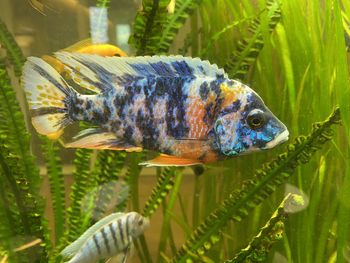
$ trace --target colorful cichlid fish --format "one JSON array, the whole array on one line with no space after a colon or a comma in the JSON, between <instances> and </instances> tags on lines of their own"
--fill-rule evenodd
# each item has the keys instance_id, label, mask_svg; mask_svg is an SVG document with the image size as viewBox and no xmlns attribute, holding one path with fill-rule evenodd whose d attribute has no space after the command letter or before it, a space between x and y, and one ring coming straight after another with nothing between
<instances>
[{"instance_id":1,"label":"colorful cichlid fish","mask_svg":"<svg viewBox=\"0 0 350 263\"><path fill-rule=\"evenodd\" d=\"M76 121L84 121L99 127L82 131L70 142L65 144L66 147L125 150L129 151L152 150L162 153L160 156L142 164L162 166L182 166L212 162L238 155L271 148L287 140L289 134L286 126L275 117L264 104L261 98L251 89L240 82L229 79L222 69L198 58L193 58L178 56L127 57L104 57L93 55L64 52L56 52L55 57L64 65L65 79L41 58L29 57L24 67L22 81L30 107L33 125L39 133L52 138L58 138L66 126ZM86 95L76 92L83 87L96 95Z\"/></svg>"},{"instance_id":2,"label":"colorful cichlid fish","mask_svg":"<svg viewBox=\"0 0 350 263\"><path fill-rule=\"evenodd\" d=\"M60 254L65 258L69 258L69 263L90 263L97 262L102 259L112 257L119 254L123 254L124 262L125 262L131 246L133 244L133 240L143 233L145 229L149 226L149 219L142 216L134 211L129 213L114 213L102 219L85 231L79 238L64 249Z\"/></svg>"}]
</instances>

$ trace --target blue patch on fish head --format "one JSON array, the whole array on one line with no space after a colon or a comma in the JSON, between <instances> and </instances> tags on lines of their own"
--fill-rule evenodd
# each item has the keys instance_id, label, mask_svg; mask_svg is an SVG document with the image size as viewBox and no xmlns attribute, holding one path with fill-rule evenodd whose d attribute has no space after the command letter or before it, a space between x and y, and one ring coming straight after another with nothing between
<instances>
[{"instance_id":1,"label":"blue patch on fish head","mask_svg":"<svg viewBox=\"0 0 350 263\"><path fill-rule=\"evenodd\" d=\"M245 154L250 152L268 149L272 148L288 139L289 134L286 126L273 115L270 110L266 107L261 99L255 92L251 92L248 96L245 106L241 108L238 112L233 112L222 115L216 120L214 127L217 148L224 156L233 156L241 154Z\"/></svg>"}]
</instances>

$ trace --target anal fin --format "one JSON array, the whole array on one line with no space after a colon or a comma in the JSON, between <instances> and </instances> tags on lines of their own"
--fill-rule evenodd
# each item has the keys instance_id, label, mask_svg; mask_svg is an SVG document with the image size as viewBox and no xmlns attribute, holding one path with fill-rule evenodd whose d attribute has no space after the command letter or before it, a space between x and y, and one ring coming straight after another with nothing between
<instances>
[{"instance_id":1,"label":"anal fin","mask_svg":"<svg viewBox=\"0 0 350 263\"><path fill-rule=\"evenodd\" d=\"M161 155L151 160L144 162L143 162L138 165L145 165L146 167L159 166L188 166L202 164L200 161L192 159L188 159L169 155L161 154Z\"/></svg>"},{"instance_id":2,"label":"anal fin","mask_svg":"<svg viewBox=\"0 0 350 263\"><path fill-rule=\"evenodd\" d=\"M64 143L64 147L69 148L78 148L99 149L120 150L124 150L128 152L138 152L142 151L142 148L137 146L131 145L117 138L113 133L105 131L98 129L90 128L82 131L76 136L74 136L72 142Z\"/></svg>"}]
</instances>

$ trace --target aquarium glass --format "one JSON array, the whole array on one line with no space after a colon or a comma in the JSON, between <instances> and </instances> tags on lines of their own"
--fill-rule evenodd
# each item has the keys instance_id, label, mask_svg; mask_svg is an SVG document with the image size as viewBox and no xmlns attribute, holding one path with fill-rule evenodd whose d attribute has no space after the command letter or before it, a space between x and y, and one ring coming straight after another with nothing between
<instances>
[{"instance_id":1,"label":"aquarium glass","mask_svg":"<svg viewBox=\"0 0 350 263\"><path fill-rule=\"evenodd\" d=\"M274 262L317 263L350 262L350 1L343 0L24 0L0 0L0 262L144 262L149 263L176 262ZM142 80L147 93L138 105L136 96L113 103L113 112L122 112L125 104L133 105L120 121L103 126L100 121L112 114L103 103L91 104L88 99L129 91L129 95L142 88L134 83ZM243 106L249 100L246 94L238 99L236 89L248 90L244 84L256 92L254 108L262 100L273 114L248 111L243 114ZM139 113L141 144L130 140L134 130L129 121L137 119L131 113L146 104L153 117ZM162 150L152 137L163 124L154 120L158 115L166 116L167 129L172 131L172 139L161 133L158 140L172 146ZM278 118L288 129L290 135L268 143L285 128L274 123L265 134L261 129L270 118ZM67 119L67 104L86 118ZM185 117L202 134L189 136L189 122L182 126ZM171 103L161 106L161 97L164 92ZM238 102L221 111L217 109L234 101ZM177 158L172 157L184 149L189 151ZM150 160L163 165L146 167ZM76 64L68 64L71 58L80 58ZM117 127L127 127L123 137ZM182 106L197 95L199 100ZM114 135L106 132L106 127L113 127ZM246 121L233 125L243 115ZM255 151L248 154L238 154L248 149ZM72 88L64 88L61 79ZM107 87L114 87L114 92L107 92ZM76 141L89 135L85 141Z\"/></svg>"}]
</instances>

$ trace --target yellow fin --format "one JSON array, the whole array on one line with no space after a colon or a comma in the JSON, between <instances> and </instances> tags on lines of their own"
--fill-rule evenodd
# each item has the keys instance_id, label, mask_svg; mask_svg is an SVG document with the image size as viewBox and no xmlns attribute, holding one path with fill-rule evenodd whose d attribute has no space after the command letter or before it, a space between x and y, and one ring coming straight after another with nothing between
<instances>
[{"instance_id":1,"label":"yellow fin","mask_svg":"<svg viewBox=\"0 0 350 263\"><path fill-rule=\"evenodd\" d=\"M73 94L73 92L65 81L58 72L42 59L34 57L29 57L23 67L22 82L22 86L24 89L29 107L33 125L38 133L45 135L53 139L57 139L62 133L64 128L69 125L72 121L67 114L67 109L64 100Z\"/></svg>"},{"instance_id":2,"label":"yellow fin","mask_svg":"<svg viewBox=\"0 0 350 263\"><path fill-rule=\"evenodd\" d=\"M62 129L58 131L53 133L46 134L47 137L52 140L57 140L63 133L63 129Z\"/></svg>"},{"instance_id":3,"label":"yellow fin","mask_svg":"<svg viewBox=\"0 0 350 263\"><path fill-rule=\"evenodd\" d=\"M187 159L175 156L165 155L166 154L161 154L161 155L153 159L139 164L140 165L145 165L146 167L159 166L188 166L202 164L200 161L192 159Z\"/></svg>"},{"instance_id":4,"label":"yellow fin","mask_svg":"<svg viewBox=\"0 0 350 263\"><path fill-rule=\"evenodd\" d=\"M78 51L88 46L94 45L93 44L91 38L87 38L87 39L82 40L70 46L63 49L63 51L72 52L80 52Z\"/></svg>"},{"instance_id":5,"label":"yellow fin","mask_svg":"<svg viewBox=\"0 0 350 263\"><path fill-rule=\"evenodd\" d=\"M62 72L63 74L64 68L64 64L60 61L52 56L47 55L43 55L41 58L46 62L52 66L57 72L61 74Z\"/></svg>"},{"instance_id":6,"label":"yellow fin","mask_svg":"<svg viewBox=\"0 0 350 263\"><path fill-rule=\"evenodd\" d=\"M124 57L128 55L122 50L118 47L114 45L106 43L102 43L98 44L92 43L92 40L89 38L80 41L62 50L63 51L74 53L92 54L109 57L110 56L117 56Z\"/></svg>"}]
</instances>

